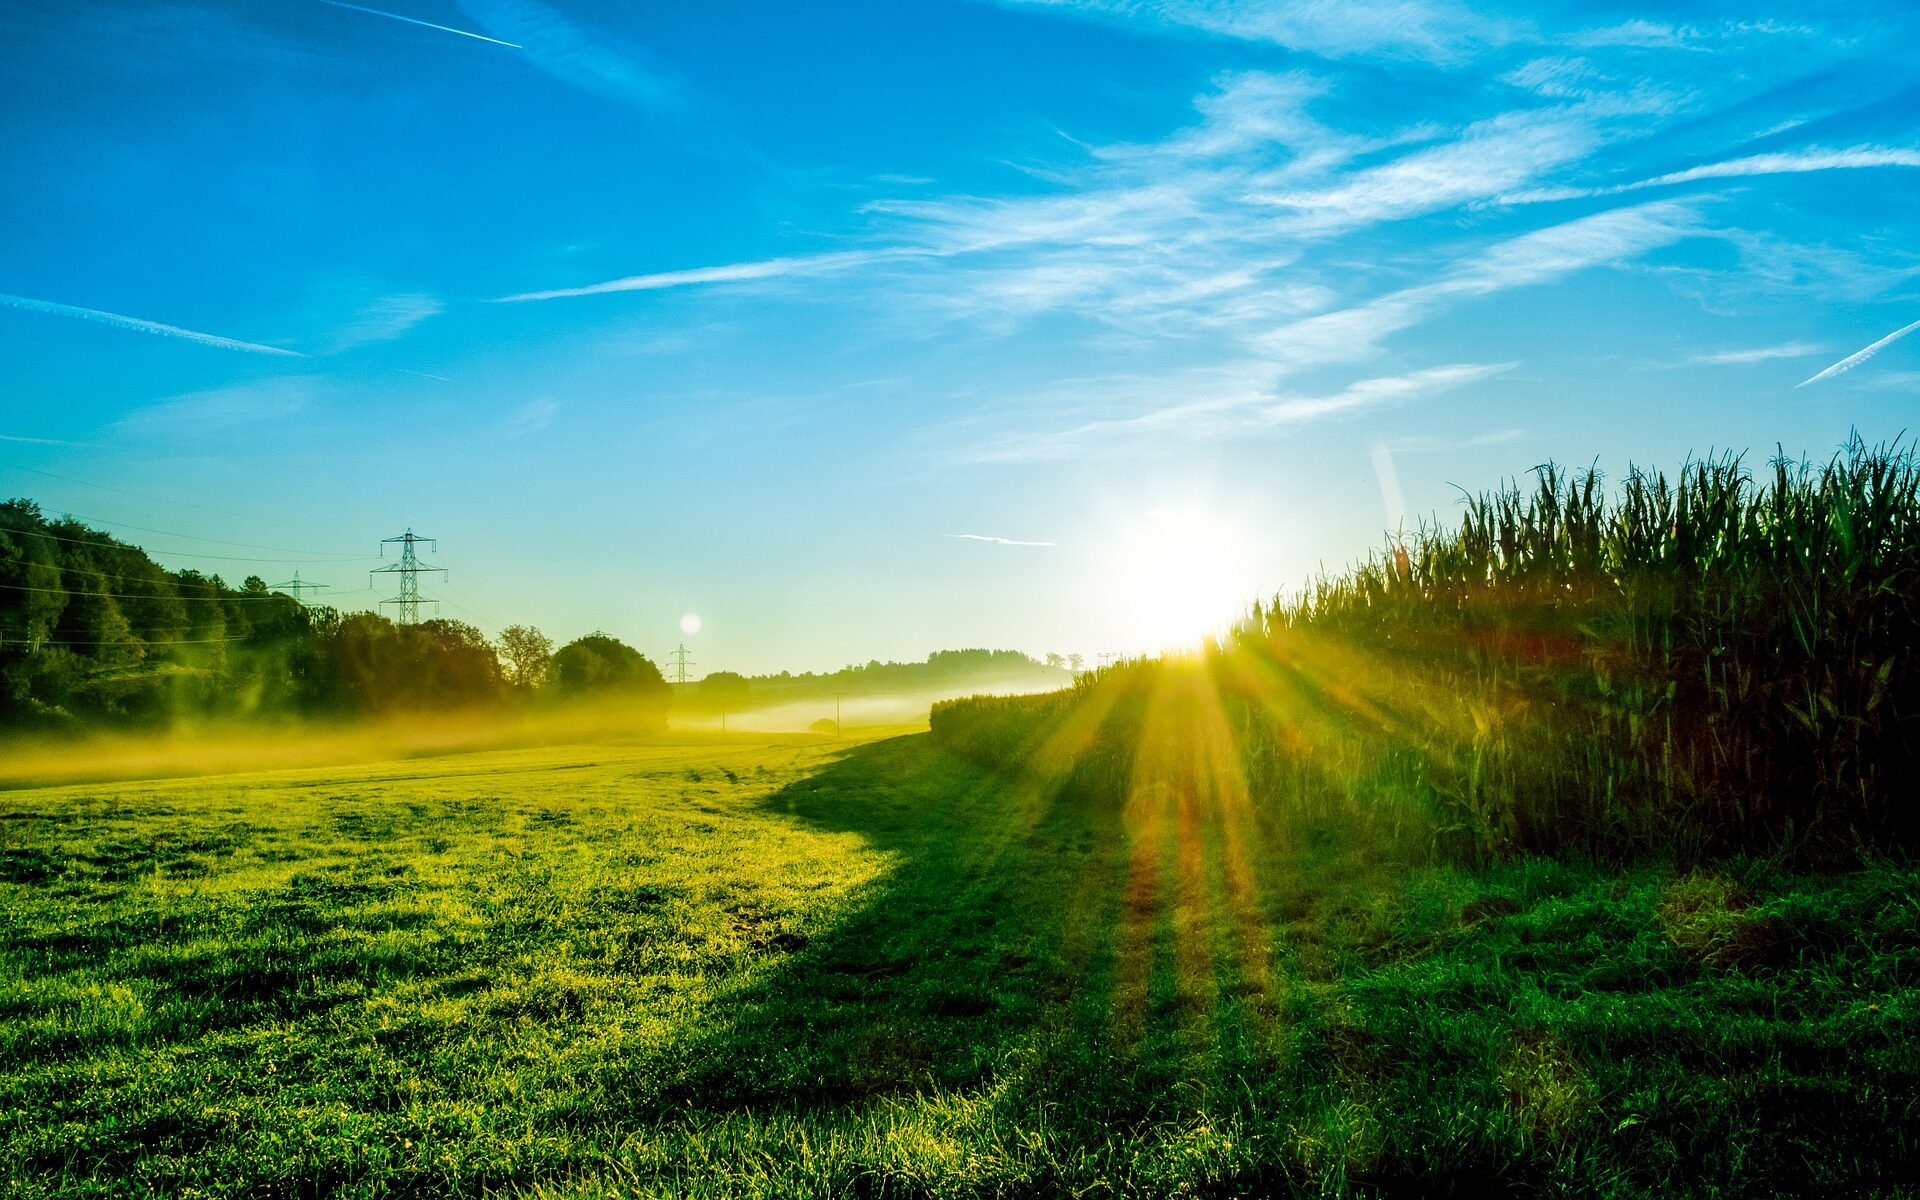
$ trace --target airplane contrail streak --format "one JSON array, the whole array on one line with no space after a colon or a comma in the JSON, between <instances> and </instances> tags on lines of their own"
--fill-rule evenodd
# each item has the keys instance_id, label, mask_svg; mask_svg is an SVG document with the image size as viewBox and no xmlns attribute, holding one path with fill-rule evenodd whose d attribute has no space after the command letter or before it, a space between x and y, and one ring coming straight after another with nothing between
<instances>
[{"instance_id":1,"label":"airplane contrail streak","mask_svg":"<svg viewBox=\"0 0 1920 1200\"><path fill-rule=\"evenodd\" d=\"M422 27L441 31L509 48L524 49L521 45L472 32L346 2L342 0L319 0L331 6L382 17Z\"/></svg>"},{"instance_id":2,"label":"airplane contrail streak","mask_svg":"<svg viewBox=\"0 0 1920 1200\"><path fill-rule=\"evenodd\" d=\"M1013 539L996 536L962 533L946 535L953 538L964 540L970 540L1000 545L1015 546L1050 547L1056 544L1050 541L1033 541Z\"/></svg>"},{"instance_id":3,"label":"airplane contrail streak","mask_svg":"<svg viewBox=\"0 0 1920 1200\"><path fill-rule=\"evenodd\" d=\"M1797 386L1802 387L1845 372L1871 358L1888 345L1920 328L1920 320L1899 329L1809 378Z\"/></svg>"},{"instance_id":4,"label":"airplane contrail streak","mask_svg":"<svg viewBox=\"0 0 1920 1200\"><path fill-rule=\"evenodd\" d=\"M135 331L182 338L205 345L250 352L300 358L309 357L297 351L237 340L119 314L13 295L0 293L0 304L51 315L67 316L101 323Z\"/></svg>"}]
</instances>

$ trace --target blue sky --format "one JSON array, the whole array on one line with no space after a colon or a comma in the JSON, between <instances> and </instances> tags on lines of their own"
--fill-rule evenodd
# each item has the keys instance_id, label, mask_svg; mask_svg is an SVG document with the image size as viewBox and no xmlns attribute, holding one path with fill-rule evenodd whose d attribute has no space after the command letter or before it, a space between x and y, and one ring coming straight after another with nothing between
<instances>
[{"instance_id":1,"label":"blue sky","mask_svg":"<svg viewBox=\"0 0 1920 1200\"><path fill-rule=\"evenodd\" d=\"M128 4L65 0L0 8L10 63L0 103L0 488L121 531L171 565L327 581L343 607L371 604L362 558L405 526L439 538L447 614L484 627L531 621L560 638L602 628L660 657L687 611L705 618L693 648L703 668L815 668L974 644L1065 651L1131 650L1380 546L1387 528L1455 512L1456 485L1480 489L1550 458L1619 472L1718 449L1827 455L1854 430L1873 440L1908 431L1920 392L1920 335L1855 356L1920 320L1920 20L1910 6L1535 5L1087 0L656 4L529 0Z\"/></svg>"}]
</instances>

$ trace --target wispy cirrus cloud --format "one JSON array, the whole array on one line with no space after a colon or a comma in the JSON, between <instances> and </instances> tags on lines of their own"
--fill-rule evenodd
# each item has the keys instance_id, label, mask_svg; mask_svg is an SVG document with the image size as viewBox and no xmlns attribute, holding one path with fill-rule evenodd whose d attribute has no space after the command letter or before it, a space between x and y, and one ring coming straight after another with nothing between
<instances>
[{"instance_id":1,"label":"wispy cirrus cloud","mask_svg":"<svg viewBox=\"0 0 1920 1200\"><path fill-rule=\"evenodd\" d=\"M1460 62L1487 46L1505 44L1515 33L1507 23L1445 0L1001 0L1006 6L1047 10L1122 23L1151 30L1191 30L1227 38L1278 45L1336 58L1368 54L1445 63Z\"/></svg>"},{"instance_id":2,"label":"wispy cirrus cloud","mask_svg":"<svg viewBox=\"0 0 1920 1200\"><path fill-rule=\"evenodd\" d=\"M132 410L111 425L112 430L126 435L175 439L223 433L242 426L264 423L287 417L310 405L326 384L316 376L288 376L255 381L174 396Z\"/></svg>"},{"instance_id":3,"label":"wispy cirrus cloud","mask_svg":"<svg viewBox=\"0 0 1920 1200\"><path fill-rule=\"evenodd\" d=\"M519 44L490 37L477 33L373 8L345 2L345 0L318 0L323 4L443 32L508 48L521 49Z\"/></svg>"},{"instance_id":4,"label":"wispy cirrus cloud","mask_svg":"<svg viewBox=\"0 0 1920 1200\"><path fill-rule=\"evenodd\" d=\"M1526 435L1526 430L1516 427L1504 427L1461 438L1418 437L1389 439L1383 442L1392 454L1414 454L1452 452L1464 449L1509 444L1522 440Z\"/></svg>"},{"instance_id":5,"label":"wispy cirrus cloud","mask_svg":"<svg viewBox=\"0 0 1920 1200\"><path fill-rule=\"evenodd\" d=\"M1864 348L1831 365L1798 385L1802 387L1831 378L1849 371L1872 358L1888 346L1920 328L1920 321L1916 321L1893 332Z\"/></svg>"},{"instance_id":6,"label":"wispy cirrus cloud","mask_svg":"<svg viewBox=\"0 0 1920 1200\"><path fill-rule=\"evenodd\" d=\"M1071 311L1098 322L1160 333L1176 327L1218 327L1291 318L1334 299L1324 285L1310 279L1277 277L1307 249L1362 229L1454 208L1512 191L1589 152L1601 136L1593 119L1565 109L1502 115L1453 129L1425 126L1384 136L1337 131L1315 118L1311 107L1328 95L1328 81L1295 71L1227 73L1194 102L1199 119L1157 142L1088 147L1082 164L1052 173L1057 186L1041 195L964 195L871 203L881 245L627 276L583 285L529 290L502 298L513 302L844 274L888 264L920 262L926 270L901 285L954 312L1017 318L1031 313Z\"/></svg>"},{"instance_id":7,"label":"wispy cirrus cloud","mask_svg":"<svg viewBox=\"0 0 1920 1200\"><path fill-rule=\"evenodd\" d=\"M1715 25L1687 24L1635 17L1611 26L1577 32L1566 37L1569 44L1586 47L1706 51L1731 39L1753 37L1816 36L1818 31L1811 26L1771 20L1728 21Z\"/></svg>"},{"instance_id":8,"label":"wispy cirrus cloud","mask_svg":"<svg viewBox=\"0 0 1920 1200\"><path fill-rule=\"evenodd\" d=\"M1289 232L1329 234L1455 207L1499 193L1554 168L1586 157L1600 142L1600 132L1592 122L1563 111L1509 113L1472 124L1442 143L1349 173L1334 183L1252 194L1252 200L1290 211L1294 218L1282 224Z\"/></svg>"},{"instance_id":9,"label":"wispy cirrus cloud","mask_svg":"<svg viewBox=\"0 0 1920 1200\"><path fill-rule=\"evenodd\" d=\"M1821 353L1825 347L1818 344L1803 342L1790 342L1772 346L1696 354L1689 361L1704 365L1742 365L1793 358L1805 357Z\"/></svg>"},{"instance_id":10,"label":"wispy cirrus cloud","mask_svg":"<svg viewBox=\"0 0 1920 1200\"><path fill-rule=\"evenodd\" d=\"M81 444L64 440L16 435L0 434L0 442L34 445L63 446L75 446Z\"/></svg>"},{"instance_id":11,"label":"wispy cirrus cloud","mask_svg":"<svg viewBox=\"0 0 1920 1200\"><path fill-rule=\"evenodd\" d=\"M334 349L341 350L397 339L422 322L445 312L445 303L436 296L415 293L384 296L362 306L334 337Z\"/></svg>"},{"instance_id":12,"label":"wispy cirrus cloud","mask_svg":"<svg viewBox=\"0 0 1920 1200\"><path fill-rule=\"evenodd\" d=\"M602 31L589 31L539 0L460 0L462 9L492 33L521 47L534 64L571 87L653 111L676 106L682 98L681 84L644 51Z\"/></svg>"},{"instance_id":13,"label":"wispy cirrus cloud","mask_svg":"<svg viewBox=\"0 0 1920 1200\"><path fill-rule=\"evenodd\" d=\"M561 408L559 401L543 397L530 402L515 410L504 424L503 430L508 436L521 437L540 432L552 425Z\"/></svg>"},{"instance_id":14,"label":"wispy cirrus cloud","mask_svg":"<svg viewBox=\"0 0 1920 1200\"><path fill-rule=\"evenodd\" d=\"M1016 547L1052 547L1056 544L1051 541L1025 540L989 535L982 535L970 533L946 534L949 538Z\"/></svg>"},{"instance_id":15,"label":"wispy cirrus cloud","mask_svg":"<svg viewBox=\"0 0 1920 1200\"><path fill-rule=\"evenodd\" d=\"M992 337L1059 329L1106 362L1137 351L1142 357L1106 372L1066 367L1051 380L1018 383L984 414L946 426L982 435L961 461L1063 457L1102 445L1295 428L1471 386L1515 367L1515 362L1463 363L1404 334L1501 292L1559 284L1583 271L1633 267L1680 290L1740 279L1774 294L1865 257L1883 278L1892 243L1824 256L1821 268L1773 246L1774 266L1755 268L1768 236L1710 222L1735 208L1737 193L1638 202L1551 224L1516 199L1623 196L1656 186L1872 166L1907 166L1914 152L1881 143L1727 156L1672 172L1646 168L1631 182L1550 189L1604 153L1612 163L1647 159L1642 140L1690 120L1685 137L1654 142L1671 163L1679 145L1708 158L1721 128L1732 144L1752 147L1756 129L1775 125L1791 95L1742 106L1752 86L1658 68L1668 57L1622 40L1758 44L1775 30L1614 30L1577 55L1523 46L1501 77L1508 85L1431 107L1410 124L1393 105L1357 113L1344 95L1357 76L1343 66L1222 72L1193 102L1194 117L1158 138L1101 144L1063 138L1072 149L1028 169L1022 184L970 193L912 194L863 206L868 244L519 292L509 302L681 288L800 284L923 333L929 312ZM1012 7L1040 7L1271 42L1281 20L1313 23L1337 7L1080 0L1005 0ZM1702 354L1699 361L1723 365L1789 356L1780 346ZM1745 269L1728 269L1721 252L1655 254L1694 239L1734 248ZM1484 49L1512 30L1459 43ZM1531 348L1519 345L1492 356L1517 360ZM1363 4L1363 17L1395 7Z\"/></svg>"},{"instance_id":16,"label":"wispy cirrus cloud","mask_svg":"<svg viewBox=\"0 0 1920 1200\"><path fill-rule=\"evenodd\" d=\"M887 259L926 253L914 249L896 249L846 251L783 257L689 269L634 275L586 285L526 292L499 298L504 303L539 301L625 292L651 291L710 284L755 282L797 276L814 276L866 266Z\"/></svg>"},{"instance_id":17,"label":"wispy cirrus cloud","mask_svg":"<svg viewBox=\"0 0 1920 1200\"><path fill-rule=\"evenodd\" d=\"M1374 227L1466 208L1521 188L1588 154L1608 137L1611 120L1567 105L1503 114L1451 127L1429 124L1382 134L1334 130L1314 115L1332 84L1310 72L1227 72L1193 102L1198 119L1155 142L1086 147L1082 163L1048 172L1051 187L1037 195L963 195L870 203L878 245L634 275L580 285L524 291L502 298L511 302L849 275L867 279L882 265L901 267L885 278L895 298L907 297L964 320L1004 326L1038 315L1068 313L1145 338L1200 332L1252 335L1333 305L1340 294L1318 271L1294 269L1309 251Z\"/></svg>"},{"instance_id":18,"label":"wispy cirrus cloud","mask_svg":"<svg viewBox=\"0 0 1920 1200\"><path fill-rule=\"evenodd\" d=\"M1296 368L1363 359L1379 351L1386 338L1425 320L1454 302L1483 297L1511 289L1545 284L1582 270L1623 263L1702 231L1696 208L1683 202L1658 202L1600 213L1512 238L1485 249L1434 282L1393 291L1365 302L1286 325L1255 340L1262 350L1284 368Z\"/></svg>"},{"instance_id":19,"label":"wispy cirrus cloud","mask_svg":"<svg viewBox=\"0 0 1920 1200\"><path fill-rule=\"evenodd\" d=\"M1490 364L1461 363L1422 368L1397 375L1363 378L1329 394L1299 394L1279 391L1261 375L1260 365L1246 362L1233 368L1192 373L1175 389L1187 394L1202 392L1202 398L1169 405L1152 403L1162 392L1159 383L1138 380L1134 389L1146 406L1131 415L1090 420L1066 427L1036 427L1007 431L960 455L964 462L1034 461L1075 457L1150 444L1205 441L1254 432L1284 429L1414 402L1482 382L1515 369L1517 362ZM1125 394L1116 381L1102 381L1100 391Z\"/></svg>"},{"instance_id":20,"label":"wispy cirrus cloud","mask_svg":"<svg viewBox=\"0 0 1920 1200\"><path fill-rule=\"evenodd\" d=\"M1689 168L1623 184L1594 187L1554 187L1533 189L1503 197L1502 202L1518 204L1617 195L1646 189L1701 181L1744 177L1892 167L1920 168L1920 150L1896 147L1858 146L1840 150L1813 148L1755 155Z\"/></svg>"},{"instance_id":21,"label":"wispy cirrus cloud","mask_svg":"<svg viewBox=\"0 0 1920 1200\"><path fill-rule=\"evenodd\" d=\"M252 353L299 358L308 357L297 351L224 337L154 321L104 311L14 295L0 293L0 304L28 311L74 318L134 331L182 339L203 345Z\"/></svg>"}]
</instances>

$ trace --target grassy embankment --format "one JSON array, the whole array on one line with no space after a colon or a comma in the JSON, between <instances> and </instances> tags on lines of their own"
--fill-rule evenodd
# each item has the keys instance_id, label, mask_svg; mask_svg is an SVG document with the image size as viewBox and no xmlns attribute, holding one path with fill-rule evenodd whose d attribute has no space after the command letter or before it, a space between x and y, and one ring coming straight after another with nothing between
<instances>
[{"instance_id":1,"label":"grassy embankment","mask_svg":"<svg viewBox=\"0 0 1920 1200\"><path fill-rule=\"evenodd\" d=\"M1207 760L1167 745L1119 806L985 773L918 735L861 743L677 736L362 766L0 792L0 1167L6 1195L760 1194L765 1196L1443 1192L1534 1185L1605 1194L1900 1193L1894 1165L1920 1154L1920 891L1911 872L1884 868L1813 877L1746 862L1711 870L1604 870L1528 858L1476 871L1398 863L1203 779Z\"/></svg>"}]
</instances>

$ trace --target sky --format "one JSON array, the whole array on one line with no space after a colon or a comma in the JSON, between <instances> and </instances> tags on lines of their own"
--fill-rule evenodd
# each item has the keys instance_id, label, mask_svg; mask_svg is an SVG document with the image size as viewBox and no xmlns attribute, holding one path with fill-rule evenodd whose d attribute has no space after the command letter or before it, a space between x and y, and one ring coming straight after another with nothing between
<instances>
[{"instance_id":1,"label":"sky","mask_svg":"<svg viewBox=\"0 0 1920 1200\"><path fill-rule=\"evenodd\" d=\"M409 529L437 540L422 591L485 631L527 622L562 640L601 629L661 660L696 613L695 670L813 670L971 645L1087 655L1149 650L1380 549L1391 530L1456 518L1459 498L1552 460L1607 472L1724 451L1826 458L1852 434L1887 441L1914 426L1920 334L1920 12L1910 5L1456 4L1446 0L917 0L910 3L549 0L0 1L0 494L27 496L145 546L169 567L322 582L341 608L373 607L381 540Z\"/></svg>"}]
</instances>

